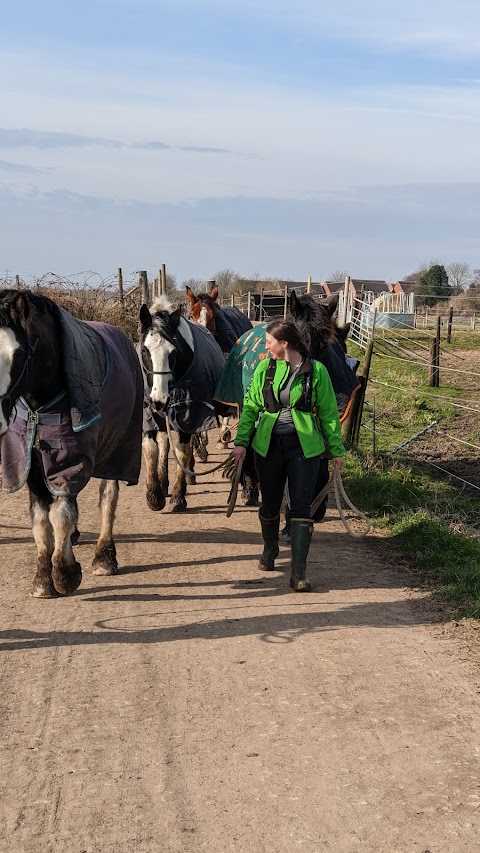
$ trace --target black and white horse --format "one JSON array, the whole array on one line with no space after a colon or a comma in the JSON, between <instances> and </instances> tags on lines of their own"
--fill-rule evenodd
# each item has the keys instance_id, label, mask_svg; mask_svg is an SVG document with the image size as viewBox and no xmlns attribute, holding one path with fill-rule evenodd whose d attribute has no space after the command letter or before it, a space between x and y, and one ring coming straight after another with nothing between
<instances>
[{"instance_id":1,"label":"black and white horse","mask_svg":"<svg viewBox=\"0 0 480 853\"><path fill-rule=\"evenodd\" d=\"M178 460L185 470L193 471L193 438L197 432L217 427L218 421L212 396L224 364L223 354L214 338L205 328L182 317L180 307L176 308L163 296L156 300L150 309L145 304L141 307L139 353L145 377L145 407L143 448L146 467L147 503L154 512L163 509L168 488L168 449L167 418L175 437ZM186 494L187 475L178 465L170 502L173 513L187 510Z\"/></svg>"},{"instance_id":2,"label":"black and white horse","mask_svg":"<svg viewBox=\"0 0 480 853\"><path fill-rule=\"evenodd\" d=\"M4 290L0 292L0 433L2 439L2 484L5 492L15 492L26 483L30 494L30 509L33 536L37 547L37 561L32 594L39 598L51 598L73 592L81 582L81 567L74 555L72 544L76 540L78 515L77 496L92 476L100 479L101 530L96 546L93 567L94 575L110 575L118 572L113 530L120 480L133 484L137 482L140 470L143 385L135 348L123 332L108 324L80 322L49 298L25 291Z\"/></svg>"}]
</instances>

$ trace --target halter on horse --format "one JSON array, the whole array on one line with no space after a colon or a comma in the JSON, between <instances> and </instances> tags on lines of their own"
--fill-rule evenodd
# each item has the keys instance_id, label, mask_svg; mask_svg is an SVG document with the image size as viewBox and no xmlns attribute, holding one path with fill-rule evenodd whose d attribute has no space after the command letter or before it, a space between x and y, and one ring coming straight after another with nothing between
<instances>
[{"instance_id":1,"label":"halter on horse","mask_svg":"<svg viewBox=\"0 0 480 853\"><path fill-rule=\"evenodd\" d=\"M27 482L34 537L38 552L33 597L48 598L72 592L80 585L82 573L72 549L78 519L77 496L92 476L100 479L100 504L102 523L93 563L95 574L114 575L118 569L112 531L118 497L118 479L133 484L138 481L141 455L142 379L133 345L120 330L106 324L81 322L48 298L27 291L5 290L0 293L0 434L2 438L2 474L4 492L15 492Z\"/></svg>"},{"instance_id":2,"label":"halter on horse","mask_svg":"<svg viewBox=\"0 0 480 853\"><path fill-rule=\"evenodd\" d=\"M223 355L212 335L203 328L181 317L181 308L175 309L165 297L161 297L149 308L143 304L140 311L141 332L138 350L145 377L145 400L143 448L147 474L147 503L154 512L163 509L168 488L168 438L166 428L166 417L176 433L178 442L177 451L181 465L186 469L193 470L192 436L199 430L217 427L217 419L212 401L213 392L224 363ZM178 467L171 498L172 512L186 511L186 474Z\"/></svg>"}]
</instances>

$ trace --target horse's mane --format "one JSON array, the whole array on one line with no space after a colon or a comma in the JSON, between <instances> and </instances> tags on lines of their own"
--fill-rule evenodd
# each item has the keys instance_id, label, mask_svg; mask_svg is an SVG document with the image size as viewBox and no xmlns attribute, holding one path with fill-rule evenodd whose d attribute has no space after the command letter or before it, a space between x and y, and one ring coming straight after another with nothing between
<instances>
[{"instance_id":1,"label":"horse's mane","mask_svg":"<svg viewBox=\"0 0 480 853\"><path fill-rule=\"evenodd\" d=\"M170 300L167 296L162 294L155 299L151 306L150 310L151 314L154 314L163 312L172 313L174 309L174 307Z\"/></svg>"},{"instance_id":2,"label":"horse's mane","mask_svg":"<svg viewBox=\"0 0 480 853\"><path fill-rule=\"evenodd\" d=\"M287 319L292 320L297 327L301 337L310 353L318 347L322 349L335 340L335 325L328 307L319 300L308 293L298 297L290 308Z\"/></svg>"},{"instance_id":3,"label":"horse's mane","mask_svg":"<svg viewBox=\"0 0 480 853\"><path fill-rule=\"evenodd\" d=\"M10 306L16 296L23 294L27 297L29 302L33 304L37 312L44 315L50 314L55 317L57 314L57 307L55 302L46 296L38 294L28 290L8 289L0 290L0 327L4 327L12 325L13 321Z\"/></svg>"}]
</instances>

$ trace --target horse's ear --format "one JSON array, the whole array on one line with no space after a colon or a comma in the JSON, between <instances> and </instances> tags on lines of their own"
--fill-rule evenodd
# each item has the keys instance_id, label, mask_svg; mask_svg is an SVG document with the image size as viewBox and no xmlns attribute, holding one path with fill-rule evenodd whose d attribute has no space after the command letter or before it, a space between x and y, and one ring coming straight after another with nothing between
<instances>
[{"instance_id":1,"label":"horse's ear","mask_svg":"<svg viewBox=\"0 0 480 853\"><path fill-rule=\"evenodd\" d=\"M346 323L344 326L340 327L337 326L336 331L336 337L343 342L345 342L348 336L350 331L351 323Z\"/></svg>"},{"instance_id":2,"label":"horse's ear","mask_svg":"<svg viewBox=\"0 0 480 853\"><path fill-rule=\"evenodd\" d=\"M214 301L216 301L217 300L219 291L217 286L216 286L211 290L210 295L211 299Z\"/></svg>"},{"instance_id":3,"label":"horse's ear","mask_svg":"<svg viewBox=\"0 0 480 853\"><path fill-rule=\"evenodd\" d=\"M198 301L198 297L194 294L190 287L187 285L185 288L185 292L187 297L189 301L192 306Z\"/></svg>"},{"instance_id":4,"label":"horse's ear","mask_svg":"<svg viewBox=\"0 0 480 853\"><path fill-rule=\"evenodd\" d=\"M149 328L152 324L152 317L150 312L146 304L142 304L139 315L141 325L142 329Z\"/></svg>"},{"instance_id":5,"label":"horse's ear","mask_svg":"<svg viewBox=\"0 0 480 853\"><path fill-rule=\"evenodd\" d=\"M292 315L295 316L299 315L300 312L299 307L299 301L297 296L295 290L292 290L289 297L289 310Z\"/></svg>"},{"instance_id":6,"label":"horse's ear","mask_svg":"<svg viewBox=\"0 0 480 853\"><path fill-rule=\"evenodd\" d=\"M30 302L26 293L19 291L14 297L10 305L10 314L13 321L23 327L25 327L28 318L31 312Z\"/></svg>"},{"instance_id":7,"label":"horse's ear","mask_svg":"<svg viewBox=\"0 0 480 853\"><path fill-rule=\"evenodd\" d=\"M322 300L321 304L325 306L330 316L333 316L338 306L339 292L337 292L326 298L326 299Z\"/></svg>"},{"instance_id":8,"label":"horse's ear","mask_svg":"<svg viewBox=\"0 0 480 853\"><path fill-rule=\"evenodd\" d=\"M178 326L179 322L182 312L181 306L178 306L175 310L170 313L169 318L174 328Z\"/></svg>"}]
</instances>

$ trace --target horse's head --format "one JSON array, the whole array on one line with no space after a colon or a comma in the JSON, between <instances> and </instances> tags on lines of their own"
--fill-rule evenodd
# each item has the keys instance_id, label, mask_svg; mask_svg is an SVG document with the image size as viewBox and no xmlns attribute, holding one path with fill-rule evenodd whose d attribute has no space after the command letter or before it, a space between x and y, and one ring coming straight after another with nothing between
<instances>
[{"instance_id":1,"label":"horse's head","mask_svg":"<svg viewBox=\"0 0 480 853\"><path fill-rule=\"evenodd\" d=\"M140 310L140 346L142 365L148 379L150 403L159 411L167 408L172 388L176 381L182 377L192 362L194 345L192 334L187 322L181 315L181 308L174 308L164 296L155 301L150 310L144 303Z\"/></svg>"},{"instance_id":2,"label":"horse's head","mask_svg":"<svg viewBox=\"0 0 480 853\"><path fill-rule=\"evenodd\" d=\"M190 319L204 326L214 335L216 331L216 302L218 295L218 288L214 287L210 293L202 293L195 295L190 287L186 286L185 290L187 298L190 304Z\"/></svg>"},{"instance_id":3,"label":"horse's head","mask_svg":"<svg viewBox=\"0 0 480 853\"><path fill-rule=\"evenodd\" d=\"M319 359L323 349L335 339L336 328L333 316L337 307L338 295L322 300L309 294L298 297L293 289L289 299L289 313L300 333L303 342L312 358Z\"/></svg>"},{"instance_id":4,"label":"horse's head","mask_svg":"<svg viewBox=\"0 0 480 853\"><path fill-rule=\"evenodd\" d=\"M16 399L25 392L29 362L35 350L37 341L33 337L32 321L35 310L27 292L15 290L2 290L0 296L0 437L7 431L10 416Z\"/></svg>"}]
</instances>

